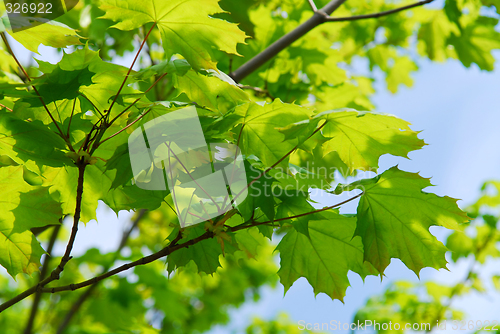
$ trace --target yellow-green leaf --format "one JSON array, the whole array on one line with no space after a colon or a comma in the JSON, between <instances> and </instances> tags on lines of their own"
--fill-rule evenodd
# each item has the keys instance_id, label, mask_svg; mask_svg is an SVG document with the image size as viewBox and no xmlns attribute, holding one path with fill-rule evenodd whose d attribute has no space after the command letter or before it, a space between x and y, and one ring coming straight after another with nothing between
<instances>
[{"instance_id":1,"label":"yellow-green leaf","mask_svg":"<svg viewBox=\"0 0 500 334\"><path fill-rule=\"evenodd\" d=\"M132 30L149 23L155 23L160 32L167 59L174 54L181 54L197 70L202 69L216 69L216 59L215 55L218 50L231 54L237 54L236 47L237 43L244 43L246 35L236 25L223 20L212 18L211 15L222 12L217 0L175 0L171 1L159 0L147 0L143 1L127 0L102 0L100 8L106 12L103 17L118 22L113 27L122 30Z\"/></svg>"}]
</instances>

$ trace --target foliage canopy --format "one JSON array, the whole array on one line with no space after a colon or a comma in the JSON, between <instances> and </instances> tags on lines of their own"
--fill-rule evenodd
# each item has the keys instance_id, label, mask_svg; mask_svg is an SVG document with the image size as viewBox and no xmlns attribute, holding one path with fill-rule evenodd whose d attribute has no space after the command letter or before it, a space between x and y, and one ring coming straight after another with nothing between
<instances>
[{"instance_id":1,"label":"foliage canopy","mask_svg":"<svg viewBox=\"0 0 500 334\"><path fill-rule=\"evenodd\" d=\"M454 230L447 247L458 246L458 256L473 253L473 241L461 243L463 224L470 220L453 199L426 192L430 180L395 167L379 173L379 158L386 154L402 157L426 145L409 123L392 115L378 113L370 101L375 79L353 63L362 58L370 71L379 68L391 93L412 84L411 73L418 69L417 61L421 56L437 62L457 58L466 68L474 64L484 70L493 70L492 50L500 48L496 1L446 0L443 8L421 6L431 1L415 3L353 0L313 1L149 0L82 0L75 8L53 21L15 32L0 2L2 44L0 56L0 263L17 282L0 277L1 310L0 327L11 333L46 333L61 332L180 333L200 332L227 321L227 307L240 305L250 293L257 299L261 285L274 284L276 271L286 290L298 279L305 276L315 291L343 301L349 282L346 274L383 275L392 258L397 258L418 275L422 267L446 268L446 247L428 231L432 225ZM180 228L170 192L139 189L135 184L128 149L128 135L151 120L194 104L207 142L236 143L245 158L249 196L230 211L206 223ZM79 224L95 219L99 200L115 212L136 211L129 228L116 252L105 254L94 248L79 257L71 255ZM9 45L12 38L34 53L43 45L64 50L60 61L54 64L40 60L23 67ZM317 209L309 195L313 187L348 199ZM248 328L249 333L278 330L278 324L256 322ZM339 214L338 206L360 198L356 214ZM63 239L66 247L62 257L41 257ZM111 63L113 58L131 54L136 55L129 68ZM274 245L281 258L278 269L272 259ZM69 236L59 235L60 226L70 225ZM136 279L115 274L132 270ZM361 180L339 185L351 176ZM27 309L31 313L28 322L21 320ZM264 54L271 56L252 66ZM34 294L34 301L23 300Z\"/></svg>"}]
</instances>

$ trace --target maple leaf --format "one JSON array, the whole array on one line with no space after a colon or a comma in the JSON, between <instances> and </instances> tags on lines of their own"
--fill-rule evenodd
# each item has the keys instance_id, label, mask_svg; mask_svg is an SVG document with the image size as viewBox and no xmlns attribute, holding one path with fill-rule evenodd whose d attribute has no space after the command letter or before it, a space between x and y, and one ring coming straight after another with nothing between
<instances>
[{"instance_id":1,"label":"maple leaf","mask_svg":"<svg viewBox=\"0 0 500 334\"><path fill-rule=\"evenodd\" d=\"M429 226L441 226L451 229L460 229L460 224L469 221L469 217L457 206L455 199L446 196L441 197L431 193L426 193L421 190L432 185L429 180L414 173L405 172L393 167L373 179L356 182L364 188L357 210L358 222L355 235L361 236L365 248L364 259L372 264L382 273L389 264L392 258L399 258L410 269L418 275L420 270L425 267L432 267L438 269L446 267L445 253L448 249L429 232Z\"/></svg>"},{"instance_id":2,"label":"maple leaf","mask_svg":"<svg viewBox=\"0 0 500 334\"><path fill-rule=\"evenodd\" d=\"M236 25L220 19L211 18L210 15L222 12L217 0L176 0L172 1L156 0L148 0L139 2L134 0L102 0L100 8L106 12L103 17L118 22L113 27L122 30L132 30L149 23L155 23L160 31L166 58L169 59L172 55L177 53L185 57L194 69L216 69L216 49L231 54L237 54L236 47L237 43L243 43L246 36Z\"/></svg>"},{"instance_id":3,"label":"maple leaf","mask_svg":"<svg viewBox=\"0 0 500 334\"><path fill-rule=\"evenodd\" d=\"M40 259L44 251L30 229L37 227L41 227L51 224L58 224L62 214L60 204L49 195L48 188L29 185L23 178L23 166L9 166L0 168L0 209L0 264L6 268L10 275L14 277L19 273L23 272L30 275L37 270L40 265Z\"/></svg>"},{"instance_id":4,"label":"maple leaf","mask_svg":"<svg viewBox=\"0 0 500 334\"><path fill-rule=\"evenodd\" d=\"M356 224L356 218L343 216L333 211L326 211L321 213L327 218L323 220L311 220L308 224L308 236L293 229L286 234L277 247L280 253L281 267L278 273L286 292L299 277L305 277L314 289L315 294L322 292L334 299L338 299L342 301L346 290L350 285L347 276L349 270L356 272L363 278L369 275L377 275L378 273L372 265L363 261L363 246L359 237L353 237Z\"/></svg>"}]
</instances>

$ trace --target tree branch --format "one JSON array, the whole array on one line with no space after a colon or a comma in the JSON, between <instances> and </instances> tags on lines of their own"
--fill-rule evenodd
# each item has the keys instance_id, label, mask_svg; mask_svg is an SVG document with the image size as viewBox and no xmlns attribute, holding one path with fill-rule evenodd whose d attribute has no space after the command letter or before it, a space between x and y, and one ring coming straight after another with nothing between
<instances>
[{"instance_id":1,"label":"tree branch","mask_svg":"<svg viewBox=\"0 0 500 334\"><path fill-rule=\"evenodd\" d=\"M170 244L161 250L155 253L130 263L125 264L106 273L80 283L67 285L65 286L42 288L41 291L47 293L52 293L64 291L72 291L94 284L119 273L140 265L144 265L166 256L177 250L189 247L201 241L211 238L215 236L213 232L208 231L203 234L182 244L177 244L178 238L170 243Z\"/></svg>"},{"instance_id":2,"label":"tree branch","mask_svg":"<svg viewBox=\"0 0 500 334\"><path fill-rule=\"evenodd\" d=\"M427 0L421 1L402 7L378 13L348 17L333 18L329 16L341 5L347 0L332 0L322 8L318 10L313 0L308 0L309 3L315 14L308 20L276 41L237 69L229 74L234 81L238 83L265 63L277 55L277 54L317 26L323 23L328 22L351 21L363 19L376 18L388 15L432 2L433 0Z\"/></svg>"},{"instance_id":3,"label":"tree branch","mask_svg":"<svg viewBox=\"0 0 500 334\"><path fill-rule=\"evenodd\" d=\"M176 244L182 237L180 233L170 244L158 252L142 258L133 262L128 263L91 279L75 284L71 284L63 286L42 288L40 291L46 293L53 293L65 291L72 291L86 287L97 283L107 278L115 275L119 273L140 265L145 265L161 258L167 256L176 251L183 248L187 248L204 240L212 238L216 236L213 232L208 231L203 234L182 244ZM363 192L355 196L342 202L335 204L331 206L316 210L306 213L274 220L275 221L255 222L257 223L247 225L243 224L238 226L232 227L227 226L228 232L233 232L257 226L301 217L328 210L340 206L353 200L363 195Z\"/></svg>"},{"instance_id":4,"label":"tree branch","mask_svg":"<svg viewBox=\"0 0 500 334\"><path fill-rule=\"evenodd\" d=\"M39 281L43 280L48 272L49 264L52 255L52 251L58 235L61 225L55 225L53 230L47 247L46 254L42 268L39 274ZM34 322L38 311L40 300L41 302L42 293L38 292L35 295L32 306L29 318L24 331L24 334L31 334L33 329Z\"/></svg>"},{"instance_id":5,"label":"tree branch","mask_svg":"<svg viewBox=\"0 0 500 334\"><path fill-rule=\"evenodd\" d=\"M73 317L78 312L80 308L83 304L91 295L96 288L97 288L98 284L97 283L92 285L84 292L80 296L77 301L73 304L71 308L67 313L62 322L61 322L57 331L57 334L63 333L69 324ZM121 251L125 246L132 232L137 226L142 218L145 214L147 210L142 208L137 214L137 216L132 223L130 228L126 231L125 231L115 252L113 260L103 269L102 273L107 272L110 268L112 263L114 263L118 257Z\"/></svg>"},{"instance_id":6,"label":"tree branch","mask_svg":"<svg viewBox=\"0 0 500 334\"><path fill-rule=\"evenodd\" d=\"M320 10L316 11L312 17L287 34L283 36L272 44L263 51L251 59L229 75L235 82L239 82L262 65L275 56L284 49L303 36L308 32L317 26L325 22L326 22L327 16L334 12L334 11L347 0L332 0Z\"/></svg>"},{"instance_id":7,"label":"tree branch","mask_svg":"<svg viewBox=\"0 0 500 334\"><path fill-rule=\"evenodd\" d=\"M378 18L384 16L386 16L392 14L419 6L421 6L432 2L435 0L423 0L425 1L420 1L409 5L386 11L381 12L372 14L360 15L353 16L349 17L329 17L325 20L328 22L352 21L357 20L374 18Z\"/></svg>"},{"instance_id":8,"label":"tree branch","mask_svg":"<svg viewBox=\"0 0 500 334\"><path fill-rule=\"evenodd\" d=\"M0 313L6 309L19 302L38 291L42 291L43 287L54 280L58 280L61 272L63 271L66 264L71 258L70 254L75 240L78 229L78 224L81 212L81 206L83 190L84 175L86 164L82 157L77 163L79 174L78 178L76 202L73 226L69 240L64 254L60 261L59 265L52 271L50 275L36 285L33 286L20 294L0 305Z\"/></svg>"}]
</instances>

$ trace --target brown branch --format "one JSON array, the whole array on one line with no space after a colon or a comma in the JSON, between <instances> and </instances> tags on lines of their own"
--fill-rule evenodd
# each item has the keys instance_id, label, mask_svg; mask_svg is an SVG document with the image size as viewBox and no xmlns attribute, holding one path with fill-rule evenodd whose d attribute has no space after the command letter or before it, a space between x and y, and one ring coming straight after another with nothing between
<instances>
[{"instance_id":1,"label":"brown branch","mask_svg":"<svg viewBox=\"0 0 500 334\"><path fill-rule=\"evenodd\" d=\"M313 1L307 0L314 12L313 16L293 30L283 36L269 46L264 50L249 60L237 69L229 74L234 81L238 83L261 66L273 58L283 50L302 37L317 26L326 22L345 21L350 21L364 19L375 18L388 15L432 2L434 0L426 0L391 10L373 14L361 15L349 17L333 18L329 16L346 1L344 0L332 0L321 9L317 9Z\"/></svg>"},{"instance_id":2,"label":"brown branch","mask_svg":"<svg viewBox=\"0 0 500 334\"><path fill-rule=\"evenodd\" d=\"M70 254L75 240L78 229L78 224L81 212L81 206L83 191L84 174L86 165L82 157L77 163L79 174L78 178L76 202L73 226L69 240L64 254L60 261L59 265L52 271L50 275L36 285L33 286L20 294L0 305L0 313L6 309L19 302L38 291L42 291L44 286L53 281L58 280L61 272L63 271L66 264L71 258Z\"/></svg>"},{"instance_id":3,"label":"brown branch","mask_svg":"<svg viewBox=\"0 0 500 334\"><path fill-rule=\"evenodd\" d=\"M39 279L40 281L44 279L48 271L49 265L51 258L52 251L58 235L61 225L55 225L53 230L47 247L46 254L42 268L39 274ZM29 318L24 331L24 334L31 334L33 329L34 322L39 308L39 304L41 300L42 293L38 292L35 295L31 309Z\"/></svg>"},{"instance_id":4,"label":"brown branch","mask_svg":"<svg viewBox=\"0 0 500 334\"><path fill-rule=\"evenodd\" d=\"M40 289L41 292L48 293L53 293L65 291L72 291L86 287L97 283L107 278L137 266L147 264L166 256L180 249L187 248L204 240L212 238L216 236L213 232L209 231L195 238L180 244L176 243L183 237L180 232L174 240L167 246L161 250L155 253L137 260L133 262L127 263L119 267L93 278L79 283L56 287L47 287ZM337 207L353 200L363 195L363 192L353 197L344 201L331 206L298 215L283 218L272 221L258 222L248 225L243 224L235 227L227 227L228 232L234 232L252 227L301 217L328 210Z\"/></svg>"},{"instance_id":5,"label":"brown branch","mask_svg":"<svg viewBox=\"0 0 500 334\"><path fill-rule=\"evenodd\" d=\"M332 0L319 10L315 12L313 16L293 30L283 36L269 46L261 52L234 71L229 74L232 79L236 82L239 82L275 56L317 26L325 22L327 17L345 2L345 0Z\"/></svg>"},{"instance_id":6,"label":"brown branch","mask_svg":"<svg viewBox=\"0 0 500 334\"><path fill-rule=\"evenodd\" d=\"M0 107L4 108L10 111L11 112L12 112L14 111L10 108L0 103Z\"/></svg>"},{"instance_id":7,"label":"brown branch","mask_svg":"<svg viewBox=\"0 0 500 334\"><path fill-rule=\"evenodd\" d=\"M166 256L177 250L189 247L201 241L214 237L214 233L209 231L208 231L203 234L182 244L178 244L173 241L167 246L158 252L142 258L136 261L125 264L106 273L80 283L50 288L50 287L41 289L42 292L49 293L53 293L57 292L75 290L94 284L102 280L139 265L144 265Z\"/></svg>"},{"instance_id":8,"label":"brown branch","mask_svg":"<svg viewBox=\"0 0 500 334\"><path fill-rule=\"evenodd\" d=\"M363 15L359 15L347 17L329 17L325 20L328 22L351 21L364 19L377 18L389 15L402 11L427 4L432 2L435 0L424 0L405 6L377 13Z\"/></svg>"},{"instance_id":9,"label":"brown branch","mask_svg":"<svg viewBox=\"0 0 500 334\"><path fill-rule=\"evenodd\" d=\"M72 306L58 327L57 334L63 333L71 321L74 316L79 310L83 304L91 295L96 288L97 288L98 284L97 283L92 285L86 290L82 293L78 299ZM118 257L121 251L125 246L132 232L137 226L142 218L145 214L147 210L145 209L141 209L132 223L130 228L123 234L119 245L116 250L112 261L102 270L102 274L106 272L110 269L112 263L114 263Z\"/></svg>"}]
</instances>

